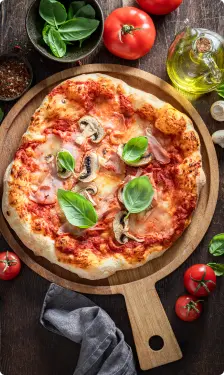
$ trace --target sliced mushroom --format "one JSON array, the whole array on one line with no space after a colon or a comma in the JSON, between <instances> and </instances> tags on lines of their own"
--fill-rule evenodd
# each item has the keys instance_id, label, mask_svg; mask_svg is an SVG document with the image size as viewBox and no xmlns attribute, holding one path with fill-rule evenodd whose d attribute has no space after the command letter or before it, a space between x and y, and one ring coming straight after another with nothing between
<instances>
[{"instance_id":1,"label":"sliced mushroom","mask_svg":"<svg viewBox=\"0 0 224 375\"><path fill-rule=\"evenodd\" d=\"M58 153L63 150L60 150L57 154L56 159L56 163L57 173L58 177L62 179L66 179L70 177L72 174L72 172L67 170L60 166L60 164L58 160Z\"/></svg>"},{"instance_id":2,"label":"sliced mushroom","mask_svg":"<svg viewBox=\"0 0 224 375\"><path fill-rule=\"evenodd\" d=\"M87 199L94 205L92 206L96 206L96 203L92 197L93 194L94 196L97 192L97 186L95 184L91 184L87 186L83 186L83 183L79 183L75 185L75 186L72 190L72 191L77 192L82 195Z\"/></svg>"},{"instance_id":3,"label":"sliced mushroom","mask_svg":"<svg viewBox=\"0 0 224 375\"><path fill-rule=\"evenodd\" d=\"M138 242L144 242L144 239L141 239L136 237L127 231L126 233L125 231L125 234L128 238Z\"/></svg>"},{"instance_id":4,"label":"sliced mushroom","mask_svg":"<svg viewBox=\"0 0 224 375\"><path fill-rule=\"evenodd\" d=\"M87 182L93 181L96 177L96 172L97 172L99 168L98 157L96 153L92 152L88 154L84 158L82 170L78 178L80 181Z\"/></svg>"},{"instance_id":5,"label":"sliced mushroom","mask_svg":"<svg viewBox=\"0 0 224 375\"><path fill-rule=\"evenodd\" d=\"M123 244L127 243L128 242L128 238L127 237L124 233L125 224L124 220L126 215L127 215L127 212L123 211L119 211L121 212L118 212L114 219L113 224L113 229L115 237L118 243Z\"/></svg>"},{"instance_id":6,"label":"sliced mushroom","mask_svg":"<svg viewBox=\"0 0 224 375\"><path fill-rule=\"evenodd\" d=\"M94 195L96 194L98 190L97 186L93 183L86 185L86 183L85 183L79 182L81 183L77 183L72 190L75 192L79 192L84 190L88 191L89 194Z\"/></svg>"},{"instance_id":7,"label":"sliced mushroom","mask_svg":"<svg viewBox=\"0 0 224 375\"><path fill-rule=\"evenodd\" d=\"M86 190L83 191L79 193L85 197L85 198L91 202L93 206L96 206L96 203L93 198L92 198L90 193Z\"/></svg>"},{"instance_id":8,"label":"sliced mushroom","mask_svg":"<svg viewBox=\"0 0 224 375\"><path fill-rule=\"evenodd\" d=\"M120 211L115 217L113 223L113 228L116 240L121 244L123 244L127 243L129 239L131 239L138 242L144 242L144 239L141 239L136 237L130 233L129 234L128 218L126 218L127 214L127 212L125 211Z\"/></svg>"},{"instance_id":9,"label":"sliced mushroom","mask_svg":"<svg viewBox=\"0 0 224 375\"><path fill-rule=\"evenodd\" d=\"M145 153L138 162L132 163L125 163L131 166L136 167L143 166L148 164L152 161L153 157L152 154L146 151ZM125 145L123 144L124 145L119 145L117 152L121 159L125 162L122 158L123 150L123 149Z\"/></svg>"},{"instance_id":10,"label":"sliced mushroom","mask_svg":"<svg viewBox=\"0 0 224 375\"><path fill-rule=\"evenodd\" d=\"M92 117L93 116L86 115L81 118L78 123L79 123L80 130L84 131L82 133L82 135L85 137L89 137L93 143L99 143L103 138L105 133L104 130L96 118Z\"/></svg>"},{"instance_id":11,"label":"sliced mushroom","mask_svg":"<svg viewBox=\"0 0 224 375\"><path fill-rule=\"evenodd\" d=\"M118 191L118 198L121 203L125 202L123 200L123 192L124 186L121 186Z\"/></svg>"},{"instance_id":12,"label":"sliced mushroom","mask_svg":"<svg viewBox=\"0 0 224 375\"><path fill-rule=\"evenodd\" d=\"M98 189L96 185L92 184L86 187L86 190L89 194L93 195L97 194Z\"/></svg>"}]
</instances>

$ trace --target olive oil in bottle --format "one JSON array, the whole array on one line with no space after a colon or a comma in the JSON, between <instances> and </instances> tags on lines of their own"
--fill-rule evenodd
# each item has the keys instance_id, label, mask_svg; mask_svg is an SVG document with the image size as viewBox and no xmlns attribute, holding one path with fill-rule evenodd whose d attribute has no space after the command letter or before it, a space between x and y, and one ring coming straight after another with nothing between
<instances>
[{"instance_id":1,"label":"olive oil in bottle","mask_svg":"<svg viewBox=\"0 0 224 375\"><path fill-rule=\"evenodd\" d=\"M169 48L167 60L167 71L170 78L174 85L181 90L193 94L203 94L215 90L220 83L224 81L224 39L216 33L205 29L188 27L177 34L175 39Z\"/></svg>"}]
</instances>

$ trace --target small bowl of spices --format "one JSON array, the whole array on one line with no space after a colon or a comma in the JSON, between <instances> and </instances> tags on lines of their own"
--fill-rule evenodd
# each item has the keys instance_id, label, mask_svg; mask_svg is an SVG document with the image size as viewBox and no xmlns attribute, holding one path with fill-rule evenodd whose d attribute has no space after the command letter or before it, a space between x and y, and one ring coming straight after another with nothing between
<instances>
[{"instance_id":1,"label":"small bowl of spices","mask_svg":"<svg viewBox=\"0 0 224 375\"><path fill-rule=\"evenodd\" d=\"M0 56L0 100L5 101L10 101L15 100L22 96L30 87L33 79L33 74L31 66L27 60L22 56L15 54L5 54Z\"/></svg>"}]
</instances>

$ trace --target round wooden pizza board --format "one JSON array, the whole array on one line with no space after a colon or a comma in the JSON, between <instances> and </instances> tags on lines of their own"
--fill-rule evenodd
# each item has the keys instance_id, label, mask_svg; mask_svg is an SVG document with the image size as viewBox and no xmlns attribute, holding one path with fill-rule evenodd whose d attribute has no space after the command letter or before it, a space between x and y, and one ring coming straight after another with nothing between
<instances>
[{"instance_id":1,"label":"round wooden pizza board","mask_svg":"<svg viewBox=\"0 0 224 375\"><path fill-rule=\"evenodd\" d=\"M43 258L35 256L29 249L24 246L13 231L7 224L2 214L0 216L0 225L1 231L10 246L31 269L50 281L69 289L84 293L105 294L124 294L141 368L145 370L180 359L182 354L155 288L155 283L172 272L184 262L195 249L205 234L213 216L218 194L219 177L216 153L209 133L202 119L192 105L171 86L157 77L143 71L128 66L93 64L69 69L56 74L41 82L34 87L17 102L3 122L0 131L0 152L1 158L0 173L2 194L2 182L5 170L12 159L33 113L39 106L44 97L57 85L65 79L85 73L101 72L123 80L130 85L155 95L188 115L193 121L201 139L203 160L203 165L206 175L207 181L202 191L190 226L172 247L161 257L133 270L120 271L107 279L92 281L82 279L58 266L52 264ZM164 342L163 349L154 352L149 345L149 339L155 335L161 336Z\"/></svg>"}]
</instances>

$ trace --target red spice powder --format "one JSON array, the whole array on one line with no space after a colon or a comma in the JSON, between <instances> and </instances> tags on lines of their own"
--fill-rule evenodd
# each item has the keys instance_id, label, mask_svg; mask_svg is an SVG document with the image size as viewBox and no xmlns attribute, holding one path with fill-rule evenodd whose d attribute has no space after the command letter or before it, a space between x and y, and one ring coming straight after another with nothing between
<instances>
[{"instance_id":1,"label":"red spice powder","mask_svg":"<svg viewBox=\"0 0 224 375\"><path fill-rule=\"evenodd\" d=\"M30 73L26 65L23 61L14 58L10 58L6 60L0 61L0 97L4 99L10 98L14 98L18 96L23 93L29 84L31 78Z\"/></svg>"}]
</instances>

